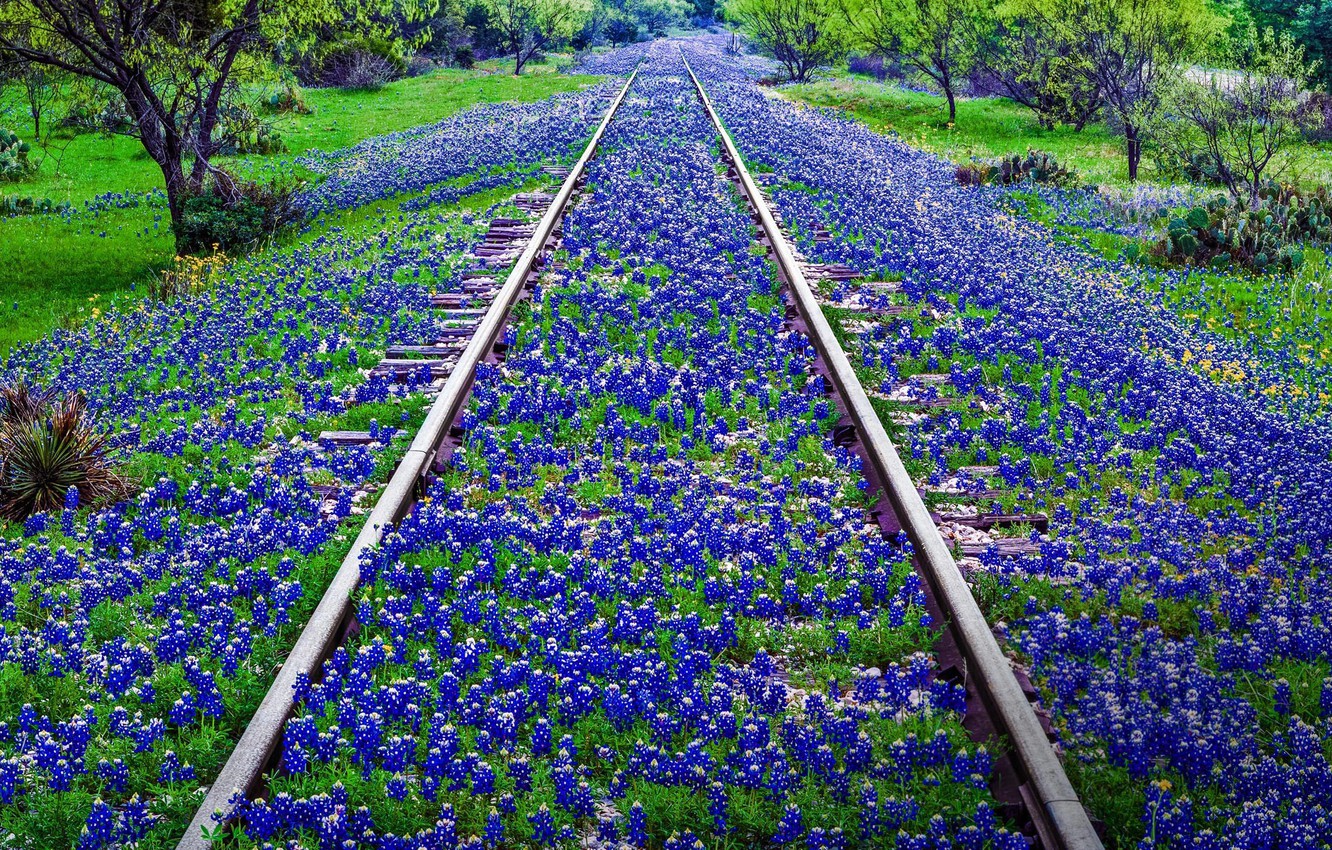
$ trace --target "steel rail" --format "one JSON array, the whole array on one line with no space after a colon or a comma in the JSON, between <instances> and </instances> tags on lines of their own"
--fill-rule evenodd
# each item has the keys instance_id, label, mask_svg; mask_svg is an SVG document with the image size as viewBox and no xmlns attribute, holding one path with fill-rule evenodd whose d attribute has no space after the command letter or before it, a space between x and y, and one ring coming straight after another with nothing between
<instances>
[{"instance_id":1,"label":"steel rail","mask_svg":"<svg viewBox=\"0 0 1332 850\"><path fill-rule=\"evenodd\" d=\"M1103 846L1037 716L926 507L823 312L788 243L698 77L681 51L682 61L717 132L729 160L771 246L798 308L810 331L812 342L825 362L870 461L887 490L885 494L912 545L926 579L956 633L960 647L992 713L1007 736L1039 809L1031 812L1039 832L1061 850L1099 850Z\"/></svg>"},{"instance_id":2,"label":"steel rail","mask_svg":"<svg viewBox=\"0 0 1332 850\"><path fill-rule=\"evenodd\" d=\"M230 819L236 809L232 801L238 791L248 793L260 786L263 771L278 747L281 732L293 708L292 689L301 673L312 677L331 652L352 607L352 595L358 585L362 556L378 545L389 528L405 517L416 499L419 486L468 397L477 368L498 341L502 327L559 222L605 132L637 76L636 68L611 104L576 164L572 167L495 298L489 306L410 445L267 692L177 846L177 850L205 850L212 846L216 825Z\"/></svg>"}]
</instances>

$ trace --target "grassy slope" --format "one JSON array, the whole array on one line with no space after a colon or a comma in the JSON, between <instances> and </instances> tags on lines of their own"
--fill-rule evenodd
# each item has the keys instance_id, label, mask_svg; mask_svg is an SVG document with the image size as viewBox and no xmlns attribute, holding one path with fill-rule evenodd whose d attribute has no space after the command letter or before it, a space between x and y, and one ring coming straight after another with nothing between
<instances>
[{"instance_id":1,"label":"grassy slope","mask_svg":"<svg viewBox=\"0 0 1332 850\"><path fill-rule=\"evenodd\" d=\"M108 211L91 224L68 223L46 216L0 220L0 357L16 343L41 337L67 315L93 299L126 289L169 263L175 250L167 225L157 211L142 209ZM550 66L539 66L517 79L492 62L473 70L439 69L428 75L393 83L376 92L307 91L307 102L317 110L313 115L280 115L276 123L292 154L312 149L337 149L376 135L429 123L479 102L534 101L587 84L594 78L549 73ZM161 186L161 174L134 139L85 134L53 140L49 158L33 180L5 187L5 191L79 203L107 192L141 192ZM30 127L15 125L21 136Z\"/></svg>"},{"instance_id":2,"label":"grassy slope","mask_svg":"<svg viewBox=\"0 0 1332 850\"><path fill-rule=\"evenodd\" d=\"M1122 141L1110 135L1102 125L1089 126L1079 133L1069 128L1041 129L1030 110L1002 98L961 99L957 104L957 122L949 127L944 97L902 90L893 84L881 84L864 77L838 78L782 88L783 95L810 105L841 108L877 132L896 131L906 142L961 163L973 157L988 157L1035 148L1046 149L1096 182L1126 183L1127 171ZM1143 163L1150 177L1151 163Z\"/></svg>"},{"instance_id":3,"label":"grassy slope","mask_svg":"<svg viewBox=\"0 0 1332 850\"><path fill-rule=\"evenodd\" d=\"M948 126L945 100L942 96L905 91L891 83L884 85L863 76L849 76L841 71L835 78L781 89L785 96L810 105L842 108L871 128L882 132L895 131L909 143L960 163L974 157L985 158L1037 148L1053 152L1060 162L1073 166L1092 183L1127 186L1127 167L1123 140L1110 134L1102 123L1090 125L1080 132L1063 126L1049 131L1040 127L1031 111L1004 98L959 99L956 125ZM1332 183L1332 147L1325 143L1310 143L1300 147L1291 176L1308 183ZM1147 180L1160 179L1149 153L1142 163L1142 177Z\"/></svg>"}]
</instances>

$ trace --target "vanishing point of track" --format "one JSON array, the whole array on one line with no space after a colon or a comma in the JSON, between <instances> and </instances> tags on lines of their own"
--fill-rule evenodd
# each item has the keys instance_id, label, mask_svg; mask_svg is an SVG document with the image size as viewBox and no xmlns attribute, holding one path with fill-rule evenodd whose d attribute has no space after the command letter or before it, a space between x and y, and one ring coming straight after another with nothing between
<instances>
[{"instance_id":1,"label":"vanishing point of track","mask_svg":"<svg viewBox=\"0 0 1332 850\"><path fill-rule=\"evenodd\" d=\"M967 687L967 727L980 741L1002 734L1008 743L1008 755L997 762L996 795L1047 849L1092 850L1101 846L1025 690L998 644L823 312L788 242L697 76L685 61L685 67L720 140L729 173L749 205L757 225L759 242L768 248L778 268L791 326L809 337L847 428L840 443L861 456L871 490L879 493L878 521L885 534L905 533L914 548L916 569L925 581L930 612L946 624L937 648L941 667ZM586 168L638 74L631 74L526 241L514 265L472 331L426 417L256 711L178 844L178 850L203 850L233 819L236 792L252 794L262 789L266 772L274 768L284 726L293 709L292 691L300 676L316 678L323 662L343 642L352 619L361 555L377 546L391 527L408 515L439 461L468 399L478 365L502 355L501 335L513 307L536 281L541 263L559 239L559 224L584 181Z\"/></svg>"}]
</instances>

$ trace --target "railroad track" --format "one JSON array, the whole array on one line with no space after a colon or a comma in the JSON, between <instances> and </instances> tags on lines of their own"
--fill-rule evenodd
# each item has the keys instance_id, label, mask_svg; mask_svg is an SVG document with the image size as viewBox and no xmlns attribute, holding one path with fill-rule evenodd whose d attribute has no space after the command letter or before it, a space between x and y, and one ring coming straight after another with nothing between
<instances>
[{"instance_id":1,"label":"railroad track","mask_svg":"<svg viewBox=\"0 0 1332 850\"><path fill-rule=\"evenodd\" d=\"M947 624L937 649L941 670L965 685L968 697L968 729L980 741L1006 736L1010 752L996 764L995 795L1046 849L1090 850L1101 846L1033 707L1034 691L1022 684L1005 657L826 319L797 258L688 61L684 65L722 144L730 175L750 205L762 241L776 262L784 288L790 325L808 336L818 353L818 364L847 423L834 430L834 441L861 455L869 486L881 494L875 517L886 536L904 531L915 549L917 569L925 581L931 616ZM547 171L563 181L556 195L523 195L519 207L542 217L535 225L519 220L496 220L476 255L484 267L514 266L500 286L478 274L457 293L436 298L433 306L458 323L438 340L392 347L372 373L412 385L445 379L424 421L263 700L178 845L178 850L204 850L233 822L237 791L251 797L263 789L265 772L274 768L284 726L293 711L293 686L304 677L316 677L321 665L348 636L362 555L378 545L388 529L406 517L434 471L446 460L456 439L454 427L465 406L479 364L503 358L502 332L512 309L534 282L544 256L559 238L559 224L584 179L586 167L638 74L635 70L615 99L574 167ZM340 431L320 436L325 442L356 444L368 435Z\"/></svg>"},{"instance_id":2,"label":"railroad track","mask_svg":"<svg viewBox=\"0 0 1332 850\"><path fill-rule=\"evenodd\" d=\"M454 311L455 316L476 318L464 348L454 356L431 360L389 357L375 369L401 378L427 368L432 375L447 374L447 380L432 403L426 417L262 701L179 842L177 850L203 850L213 845L213 836L231 823L237 791L249 794L262 787L264 771L274 762L284 725L293 710L292 689L300 677L312 677L344 637L353 613L352 596L358 584L361 555L379 544L387 530L407 515L450 437L450 433L467 400L479 364L494 356L511 310L534 279L535 271L557 234L557 228L605 132L637 76L634 72L614 99L577 162L568 171L556 195L547 198L526 194L518 199L520 207L533 212L545 208L503 283L498 288L464 287L462 300L438 299L433 306ZM471 303L488 299L489 305L478 317ZM500 250L483 250L482 256L500 255L507 252Z\"/></svg>"},{"instance_id":3,"label":"railroad track","mask_svg":"<svg viewBox=\"0 0 1332 850\"><path fill-rule=\"evenodd\" d=\"M770 248L801 326L818 352L820 363L837 395L837 403L854 431L841 441L864 459L866 477L885 503L877 516L885 533L904 532L914 547L916 565L930 592L930 607L948 624L939 651L941 668L948 669L951 654L960 653L961 667L952 665L967 687L970 731L986 737L991 730L1007 737L1016 774L1016 788L1001 775L996 792L1003 802L1022 806L1043 847L1089 850L1103 846L1069 780L1032 703L1034 692L1024 688L997 641L885 429L824 313L789 243L701 83L682 53L681 58L705 109L718 134L730 174L751 207L765 244Z\"/></svg>"}]
</instances>

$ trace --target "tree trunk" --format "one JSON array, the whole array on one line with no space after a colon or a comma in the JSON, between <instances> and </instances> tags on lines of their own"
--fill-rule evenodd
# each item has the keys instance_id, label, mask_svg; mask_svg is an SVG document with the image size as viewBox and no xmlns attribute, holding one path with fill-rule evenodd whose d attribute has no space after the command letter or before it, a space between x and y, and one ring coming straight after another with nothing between
<instances>
[{"instance_id":1,"label":"tree trunk","mask_svg":"<svg viewBox=\"0 0 1332 850\"><path fill-rule=\"evenodd\" d=\"M1141 156L1141 144L1137 128L1131 124L1125 123L1125 132L1127 147L1128 171L1128 178L1130 182L1136 182L1138 175L1138 169Z\"/></svg>"},{"instance_id":2,"label":"tree trunk","mask_svg":"<svg viewBox=\"0 0 1332 850\"><path fill-rule=\"evenodd\" d=\"M139 79L120 86L127 108L139 131L140 139L146 151L163 173L167 201L178 251L183 247L180 234L183 215L183 202L190 189L190 181L185 171L183 141L174 123L162 122L158 116L162 113L152 101L145 80Z\"/></svg>"},{"instance_id":3,"label":"tree trunk","mask_svg":"<svg viewBox=\"0 0 1332 850\"><path fill-rule=\"evenodd\" d=\"M945 94L947 99L949 115L949 124L956 124L956 106L955 95L951 85L945 85Z\"/></svg>"}]
</instances>

